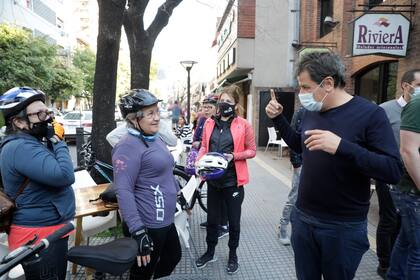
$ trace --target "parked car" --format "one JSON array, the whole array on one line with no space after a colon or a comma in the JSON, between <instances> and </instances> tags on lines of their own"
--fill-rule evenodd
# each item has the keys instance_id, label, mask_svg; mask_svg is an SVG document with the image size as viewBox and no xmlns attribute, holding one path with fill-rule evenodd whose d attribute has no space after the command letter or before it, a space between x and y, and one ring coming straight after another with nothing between
<instances>
[{"instance_id":1,"label":"parked car","mask_svg":"<svg viewBox=\"0 0 420 280\"><path fill-rule=\"evenodd\" d=\"M57 122L61 124L63 124L63 115L58 109L54 108L49 108L47 109L53 112L54 112L54 117Z\"/></svg>"},{"instance_id":2,"label":"parked car","mask_svg":"<svg viewBox=\"0 0 420 280\"><path fill-rule=\"evenodd\" d=\"M63 125L64 127L66 140L75 140L76 136L76 128L79 127L83 127L85 132L87 133L91 133L92 125L92 111L71 111L73 112L69 112L63 116Z\"/></svg>"}]
</instances>

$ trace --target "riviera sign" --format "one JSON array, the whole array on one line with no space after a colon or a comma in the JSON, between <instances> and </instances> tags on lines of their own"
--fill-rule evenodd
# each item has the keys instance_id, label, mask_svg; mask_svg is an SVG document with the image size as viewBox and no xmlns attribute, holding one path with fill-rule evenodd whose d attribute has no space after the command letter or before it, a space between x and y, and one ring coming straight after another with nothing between
<instances>
[{"instance_id":1,"label":"riviera sign","mask_svg":"<svg viewBox=\"0 0 420 280\"><path fill-rule=\"evenodd\" d=\"M410 24L409 20L401 14L376 14L365 14L355 20L354 24L352 52L354 56L358 55L381 54L396 56L404 56L406 55Z\"/></svg>"}]
</instances>

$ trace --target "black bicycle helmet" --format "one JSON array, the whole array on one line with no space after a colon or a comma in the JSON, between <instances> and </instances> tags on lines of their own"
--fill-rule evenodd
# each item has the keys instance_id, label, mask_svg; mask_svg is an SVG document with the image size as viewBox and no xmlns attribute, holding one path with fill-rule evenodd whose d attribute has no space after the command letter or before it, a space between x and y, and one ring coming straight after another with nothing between
<instances>
[{"instance_id":1,"label":"black bicycle helmet","mask_svg":"<svg viewBox=\"0 0 420 280\"><path fill-rule=\"evenodd\" d=\"M143 89L133 89L128 91L128 93L120 98L119 105L120 110L124 119L130 113L135 113L142 109L142 108L156 104L162 100L157 99L156 96L147 90Z\"/></svg>"},{"instance_id":2,"label":"black bicycle helmet","mask_svg":"<svg viewBox=\"0 0 420 280\"><path fill-rule=\"evenodd\" d=\"M11 117L16 115L24 109L30 104L35 101L41 101L45 103L45 95L42 91L38 90L28 87L16 87L9 90L3 94L0 98L0 109L6 121Z\"/></svg>"},{"instance_id":3,"label":"black bicycle helmet","mask_svg":"<svg viewBox=\"0 0 420 280\"><path fill-rule=\"evenodd\" d=\"M209 94L208 96L203 99L202 104L213 104L213 105L217 104L219 97L217 94Z\"/></svg>"}]
</instances>

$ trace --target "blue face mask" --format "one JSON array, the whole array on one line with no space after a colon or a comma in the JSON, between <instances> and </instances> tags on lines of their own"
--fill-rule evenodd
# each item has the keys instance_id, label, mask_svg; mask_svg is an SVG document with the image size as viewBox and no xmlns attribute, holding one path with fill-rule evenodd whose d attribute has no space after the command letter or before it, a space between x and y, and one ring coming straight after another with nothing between
<instances>
[{"instance_id":1,"label":"blue face mask","mask_svg":"<svg viewBox=\"0 0 420 280\"><path fill-rule=\"evenodd\" d=\"M323 106L323 102L328 95L328 92L321 101L319 101L319 102L314 99L313 94L312 92L308 93L299 93L298 97L302 106L309 111L321 111L321 110ZM315 92L321 85L323 81L317 86L317 88L313 91Z\"/></svg>"},{"instance_id":2,"label":"blue face mask","mask_svg":"<svg viewBox=\"0 0 420 280\"><path fill-rule=\"evenodd\" d=\"M414 87L414 92L412 93L412 97L420 97L420 87L416 87L415 89Z\"/></svg>"},{"instance_id":3,"label":"blue face mask","mask_svg":"<svg viewBox=\"0 0 420 280\"><path fill-rule=\"evenodd\" d=\"M133 128L128 128L128 133L136 137L144 139L147 142L154 142L158 136L158 133L157 133L153 135L145 135L139 131Z\"/></svg>"}]
</instances>

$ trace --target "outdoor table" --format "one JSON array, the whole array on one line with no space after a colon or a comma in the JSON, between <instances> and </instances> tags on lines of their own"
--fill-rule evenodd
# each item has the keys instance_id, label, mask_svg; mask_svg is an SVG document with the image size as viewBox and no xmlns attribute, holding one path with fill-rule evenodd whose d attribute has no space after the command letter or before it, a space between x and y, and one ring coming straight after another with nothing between
<instances>
[{"instance_id":1,"label":"outdoor table","mask_svg":"<svg viewBox=\"0 0 420 280\"><path fill-rule=\"evenodd\" d=\"M83 217L97 214L103 212L108 212L118 210L118 204L107 204L100 200L90 202L89 200L97 199L102 192L110 185L108 184L102 184L90 187L78 188L74 190L76 203L76 216L75 214L76 223L75 246L79 246L82 241L82 225ZM73 264L72 270L72 274L75 274L77 269L77 265Z\"/></svg>"}]
</instances>

